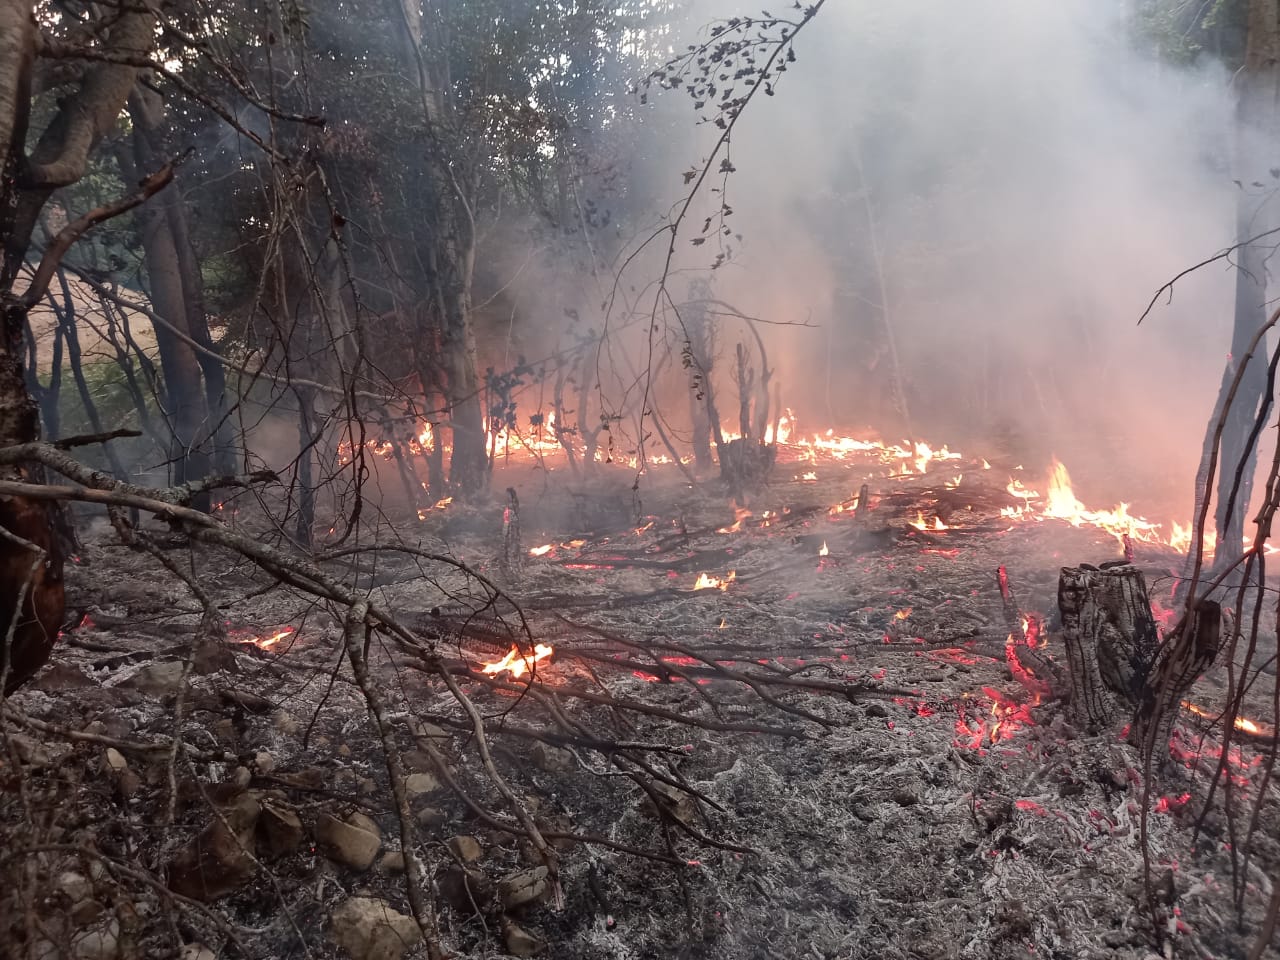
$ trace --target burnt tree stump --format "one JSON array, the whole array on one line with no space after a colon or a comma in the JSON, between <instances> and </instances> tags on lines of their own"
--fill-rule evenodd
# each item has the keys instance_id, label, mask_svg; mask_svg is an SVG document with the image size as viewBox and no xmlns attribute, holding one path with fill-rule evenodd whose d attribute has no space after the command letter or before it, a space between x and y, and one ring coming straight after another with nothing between
<instances>
[{"instance_id":1,"label":"burnt tree stump","mask_svg":"<svg viewBox=\"0 0 1280 960\"><path fill-rule=\"evenodd\" d=\"M1182 701L1196 680L1213 664L1221 645L1222 612L1219 604L1211 600L1202 600L1197 604L1190 622L1184 620L1173 634L1166 638L1160 649L1160 655L1148 685L1144 688L1129 735L1130 743L1163 756L1170 738L1173 720L1177 716Z\"/></svg>"},{"instance_id":2,"label":"burnt tree stump","mask_svg":"<svg viewBox=\"0 0 1280 960\"><path fill-rule=\"evenodd\" d=\"M777 445L755 442L744 437L725 442L717 447L721 477L739 502L743 502L744 493L760 488L776 463Z\"/></svg>"},{"instance_id":3,"label":"burnt tree stump","mask_svg":"<svg viewBox=\"0 0 1280 960\"><path fill-rule=\"evenodd\" d=\"M1072 714L1076 722L1098 731L1113 722L1121 707L1131 714L1141 701L1160 644L1144 578L1137 568L1123 561L1096 567L1087 564L1061 568L1058 597L1070 677Z\"/></svg>"},{"instance_id":4,"label":"burnt tree stump","mask_svg":"<svg viewBox=\"0 0 1280 960\"><path fill-rule=\"evenodd\" d=\"M1158 635L1143 574L1129 562L1117 561L1096 567L1086 564L1061 569L1059 584L1059 606L1070 674L1071 709L1074 720L1092 731L1104 729L1121 713L1131 722L1129 742L1166 760L1171 727L1182 700L1196 680L1211 666L1220 647L1222 613L1218 603L1205 599L1162 643Z\"/></svg>"}]
</instances>

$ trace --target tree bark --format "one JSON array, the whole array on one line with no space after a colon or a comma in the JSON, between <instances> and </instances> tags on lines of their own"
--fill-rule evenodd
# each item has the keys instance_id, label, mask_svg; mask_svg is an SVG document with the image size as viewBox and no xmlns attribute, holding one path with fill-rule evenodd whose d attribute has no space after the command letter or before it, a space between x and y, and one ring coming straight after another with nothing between
<instances>
[{"instance_id":1,"label":"tree bark","mask_svg":"<svg viewBox=\"0 0 1280 960\"><path fill-rule=\"evenodd\" d=\"M205 432L211 440L214 472L226 475L235 474L235 447L229 409L225 371L210 333L202 275L190 231L187 202L181 191L175 188L162 195L168 226L175 248L186 308L187 329L192 339L209 353L193 352L202 373L208 426Z\"/></svg>"},{"instance_id":2,"label":"tree bark","mask_svg":"<svg viewBox=\"0 0 1280 960\"><path fill-rule=\"evenodd\" d=\"M202 369L189 343L161 324L154 327L163 376L165 405L171 434L169 457L175 486L208 476L209 461L204 438L208 420L202 393ZM192 337L188 322L188 302L177 248L163 201L144 204L138 212L151 303L154 310L183 335ZM129 100L129 113L133 123L133 164L121 161L124 169L146 170L155 164L159 120L164 106L154 94L137 92ZM208 495L196 509L208 509Z\"/></svg>"},{"instance_id":3,"label":"tree bark","mask_svg":"<svg viewBox=\"0 0 1280 960\"><path fill-rule=\"evenodd\" d=\"M1257 448L1248 441L1266 382L1266 365L1263 352L1245 361L1248 344L1267 320L1267 262L1271 252L1268 241L1243 244L1237 256L1234 320L1230 353L1215 410L1207 428L1206 449L1240 361L1248 363L1222 433L1215 516L1217 534L1216 569L1235 562L1243 554L1244 522L1250 504ZM1280 94L1280 0L1249 0L1245 60L1240 73L1236 120L1237 238L1239 243L1261 234L1280 221L1272 194L1278 184L1270 174L1280 142L1277 105ZM1211 450L1205 449L1197 482L1197 509L1208 492L1204 473ZM1267 184L1265 192L1259 192L1254 183Z\"/></svg>"},{"instance_id":4,"label":"tree bark","mask_svg":"<svg viewBox=\"0 0 1280 960\"><path fill-rule=\"evenodd\" d=\"M1061 569L1059 584L1059 606L1071 680L1071 711L1076 722L1092 730L1100 730L1111 724L1122 707L1131 712L1142 699L1158 645L1158 637L1143 575L1137 568L1122 562L1107 565L1101 569L1084 564Z\"/></svg>"},{"instance_id":5,"label":"tree bark","mask_svg":"<svg viewBox=\"0 0 1280 960\"><path fill-rule=\"evenodd\" d=\"M135 79L138 69L104 59L87 67L76 90L63 100L28 158L24 153L31 105L32 73L38 37L31 2L0 0L0 250L0 447L33 442L40 434L38 409L26 385L21 364L23 330L32 300L44 295L42 290L16 294L14 288L28 257L33 232L42 208L55 188L76 182L83 175L94 147L113 128ZM57 530L59 516L47 501L14 496L0 499L0 638L0 686L6 696L37 671L48 658L60 628L65 606L63 578L64 546ZM155 43L155 16L146 6L121 7L102 28L104 52L131 58L148 56ZM24 465L1 470L4 479L40 480L40 470ZM47 257L41 268L55 267L57 256Z\"/></svg>"},{"instance_id":6,"label":"tree bark","mask_svg":"<svg viewBox=\"0 0 1280 960\"><path fill-rule=\"evenodd\" d=\"M1159 661L1152 672L1150 681L1142 692L1130 731L1129 742L1166 760L1173 720L1178 714L1182 701L1196 680L1212 666L1221 645L1222 614L1220 604L1211 600L1204 600L1197 605L1192 617L1177 634L1166 638L1160 649Z\"/></svg>"}]
</instances>

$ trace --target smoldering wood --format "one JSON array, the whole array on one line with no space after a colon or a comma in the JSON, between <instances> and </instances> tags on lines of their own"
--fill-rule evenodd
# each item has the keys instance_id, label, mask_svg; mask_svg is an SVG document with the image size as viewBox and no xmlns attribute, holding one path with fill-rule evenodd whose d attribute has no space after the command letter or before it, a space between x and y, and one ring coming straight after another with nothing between
<instances>
[{"instance_id":1,"label":"smoldering wood","mask_svg":"<svg viewBox=\"0 0 1280 960\"><path fill-rule=\"evenodd\" d=\"M1072 715L1077 723L1097 731L1111 724L1121 710L1132 712L1143 698L1158 646L1158 636L1144 577L1136 567L1121 561L1099 567L1087 564L1062 568L1059 580L1058 599L1064 642L1068 658Z\"/></svg>"},{"instance_id":2,"label":"smoldering wood","mask_svg":"<svg viewBox=\"0 0 1280 960\"><path fill-rule=\"evenodd\" d=\"M500 558L500 568L505 578L512 580L518 579L523 572L525 556L522 544L519 499L514 488L508 487L506 491L508 503L503 512L502 541L502 550Z\"/></svg>"}]
</instances>

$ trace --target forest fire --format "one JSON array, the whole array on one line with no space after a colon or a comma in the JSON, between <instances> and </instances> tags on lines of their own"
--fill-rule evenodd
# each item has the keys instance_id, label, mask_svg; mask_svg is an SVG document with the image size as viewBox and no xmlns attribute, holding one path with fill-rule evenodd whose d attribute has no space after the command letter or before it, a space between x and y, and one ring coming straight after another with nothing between
<instances>
[{"instance_id":1,"label":"forest fire","mask_svg":"<svg viewBox=\"0 0 1280 960\"><path fill-rule=\"evenodd\" d=\"M700 573L692 589L696 591L710 589L714 589L722 591L726 591L731 583L736 580L736 571L730 571L726 577L722 578L711 576L704 572Z\"/></svg>"},{"instance_id":2,"label":"forest fire","mask_svg":"<svg viewBox=\"0 0 1280 960\"><path fill-rule=\"evenodd\" d=\"M1020 477L1010 477L1005 491L1018 502L1000 509L1002 518L1022 522L1062 521L1076 527L1092 527L1106 532L1118 540L1166 546L1184 553L1191 547L1191 526L1174 521L1166 527L1132 512L1129 504L1123 502L1110 509L1091 509L1076 496L1069 472L1063 463L1053 458L1043 487L1031 487ZM766 442L778 444L780 462L817 464L821 459L838 464L858 455L879 462L887 478L926 477L941 464L964 460L963 455L944 444L936 447L924 441L894 443L839 434L833 429L802 436L797 429L795 415L790 410L766 431ZM553 411L530 418L537 424L527 433L505 428L486 434L486 446L491 462L521 460L542 464L550 458L568 457L570 452L556 428ZM410 455L425 456L437 442L431 426L423 422L403 447ZM927 517L922 508L909 524L920 531L943 532L952 526L940 516ZM364 443L369 452L389 462L397 458L394 441L374 438ZM738 533L754 511L733 503L734 521L716 529L721 534ZM596 450L594 458L639 466L641 458ZM452 504L452 497L445 497L417 511L422 520ZM829 514L838 515L858 508L858 496L830 507ZM963 471L941 481L944 489L957 490L965 480ZM645 455L644 462L649 465L674 462L670 456ZM351 461L351 444L339 445L339 463ZM800 482L815 482L818 474L812 469L795 476ZM1205 553L1213 552L1214 535L1205 531ZM991 462L979 457L973 469L992 470ZM769 526L774 514L760 514L760 527ZM726 441L738 436L730 431L722 431Z\"/></svg>"},{"instance_id":3,"label":"forest fire","mask_svg":"<svg viewBox=\"0 0 1280 960\"><path fill-rule=\"evenodd\" d=\"M522 654L517 646L513 646L509 652L499 661L485 663L482 667L482 672L487 675L496 675L505 671L510 673L511 677L517 679L533 669L534 665L552 656L554 649L549 645L539 643L534 646L533 654Z\"/></svg>"},{"instance_id":4,"label":"forest fire","mask_svg":"<svg viewBox=\"0 0 1280 960\"><path fill-rule=\"evenodd\" d=\"M944 531L950 528L939 517L935 516L931 524L926 521L923 510L919 510L915 520L910 521L910 525L918 530L925 531Z\"/></svg>"}]
</instances>

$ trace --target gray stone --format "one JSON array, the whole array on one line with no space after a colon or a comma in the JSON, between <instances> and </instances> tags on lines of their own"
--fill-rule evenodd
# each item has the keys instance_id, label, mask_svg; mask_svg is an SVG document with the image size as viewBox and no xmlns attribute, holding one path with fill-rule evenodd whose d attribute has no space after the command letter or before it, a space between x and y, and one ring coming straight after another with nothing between
<instances>
[{"instance_id":1,"label":"gray stone","mask_svg":"<svg viewBox=\"0 0 1280 960\"><path fill-rule=\"evenodd\" d=\"M447 842L447 847L462 863L473 863L479 861L483 856L484 852L479 840L473 836L463 836L451 837Z\"/></svg>"},{"instance_id":2,"label":"gray stone","mask_svg":"<svg viewBox=\"0 0 1280 960\"><path fill-rule=\"evenodd\" d=\"M406 951L420 940L421 932L413 920L391 908L386 902L374 898L354 897L343 902L333 913L329 930L331 938L354 960L400 960Z\"/></svg>"},{"instance_id":3,"label":"gray stone","mask_svg":"<svg viewBox=\"0 0 1280 960\"><path fill-rule=\"evenodd\" d=\"M517 957L525 958L534 956L545 949L545 943L539 938L535 936L515 923L508 922L504 925L503 930L504 945L508 953Z\"/></svg>"},{"instance_id":4,"label":"gray stone","mask_svg":"<svg viewBox=\"0 0 1280 960\"><path fill-rule=\"evenodd\" d=\"M428 722L415 720L410 720L410 729L414 736L436 740L445 740L449 739L450 735L446 730L436 724Z\"/></svg>"},{"instance_id":5,"label":"gray stone","mask_svg":"<svg viewBox=\"0 0 1280 960\"><path fill-rule=\"evenodd\" d=\"M119 933L119 922L113 917L101 925L78 934L71 940L72 953L76 960L117 960L120 954Z\"/></svg>"},{"instance_id":6,"label":"gray stone","mask_svg":"<svg viewBox=\"0 0 1280 960\"><path fill-rule=\"evenodd\" d=\"M325 856L358 871L364 871L370 869L381 845L381 837L376 825L369 818L354 813L346 823L326 814L317 819L315 831L316 840Z\"/></svg>"},{"instance_id":7,"label":"gray stone","mask_svg":"<svg viewBox=\"0 0 1280 960\"><path fill-rule=\"evenodd\" d=\"M259 839L266 854L271 857L285 856L294 852L299 848L304 837L304 830L300 819L295 811L273 802L268 802L263 805L257 828Z\"/></svg>"},{"instance_id":8,"label":"gray stone","mask_svg":"<svg viewBox=\"0 0 1280 960\"><path fill-rule=\"evenodd\" d=\"M389 851L380 858L378 865L378 870L384 873L395 874L404 873L406 869L405 858L403 851Z\"/></svg>"},{"instance_id":9,"label":"gray stone","mask_svg":"<svg viewBox=\"0 0 1280 960\"><path fill-rule=\"evenodd\" d=\"M253 877L256 871L256 826L262 809L255 796L243 794L217 811L221 813L198 835L177 851L168 866L168 887L176 893L198 900L214 900L233 892Z\"/></svg>"},{"instance_id":10,"label":"gray stone","mask_svg":"<svg viewBox=\"0 0 1280 960\"><path fill-rule=\"evenodd\" d=\"M346 822L351 825L375 834L381 837L381 830L377 822L362 812L357 811L353 811L347 818Z\"/></svg>"},{"instance_id":11,"label":"gray stone","mask_svg":"<svg viewBox=\"0 0 1280 960\"><path fill-rule=\"evenodd\" d=\"M423 807L417 812L416 817L419 824L429 829L438 828L447 822L448 818L448 814L444 811L435 807Z\"/></svg>"},{"instance_id":12,"label":"gray stone","mask_svg":"<svg viewBox=\"0 0 1280 960\"><path fill-rule=\"evenodd\" d=\"M410 801L434 792L440 788L440 783L434 775L423 772L411 774L405 778L405 787Z\"/></svg>"},{"instance_id":13,"label":"gray stone","mask_svg":"<svg viewBox=\"0 0 1280 960\"><path fill-rule=\"evenodd\" d=\"M67 898L68 902L75 904L85 899L90 895L92 887L90 881L83 875L74 871L66 871L59 875L57 883L58 888Z\"/></svg>"},{"instance_id":14,"label":"gray stone","mask_svg":"<svg viewBox=\"0 0 1280 960\"><path fill-rule=\"evenodd\" d=\"M506 877L498 883L497 892L504 908L509 910L541 900L547 894L549 870L545 865L519 871Z\"/></svg>"},{"instance_id":15,"label":"gray stone","mask_svg":"<svg viewBox=\"0 0 1280 960\"><path fill-rule=\"evenodd\" d=\"M106 906L100 902L92 899L83 899L74 904L70 909L68 915L73 923L80 927L85 927L101 918L107 911Z\"/></svg>"},{"instance_id":16,"label":"gray stone","mask_svg":"<svg viewBox=\"0 0 1280 960\"><path fill-rule=\"evenodd\" d=\"M572 770L575 765L574 756L570 751L538 741L534 745L531 751L531 756L535 765L546 772L563 772Z\"/></svg>"},{"instance_id":17,"label":"gray stone","mask_svg":"<svg viewBox=\"0 0 1280 960\"><path fill-rule=\"evenodd\" d=\"M464 867L452 863L437 872L436 881L441 893L445 899L455 910L464 915L487 910L494 897L493 884L483 872L477 869Z\"/></svg>"},{"instance_id":18,"label":"gray stone","mask_svg":"<svg viewBox=\"0 0 1280 960\"><path fill-rule=\"evenodd\" d=\"M159 697L177 692L184 672L184 664L179 660L150 664L140 669L120 683L120 687Z\"/></svg>"}]
</instances>

